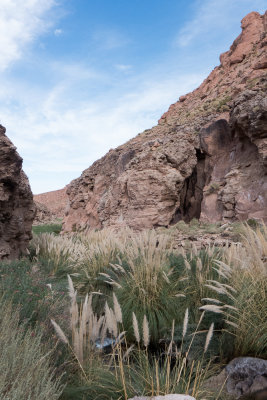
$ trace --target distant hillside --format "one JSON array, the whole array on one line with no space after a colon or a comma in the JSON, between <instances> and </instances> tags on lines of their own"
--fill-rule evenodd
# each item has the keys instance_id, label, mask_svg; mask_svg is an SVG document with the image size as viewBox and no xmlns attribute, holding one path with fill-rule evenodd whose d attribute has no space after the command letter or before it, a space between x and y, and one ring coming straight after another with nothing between
<instances>
[{"instance_id":1,"label":"distant hillside","mask_svg":"<svg viewBox=\"0 0 267 400\"><path fill-rule=\"evenodd\" d=\"M35 219L35 222L46 222L51 221L57 218L63 218L65 213L66 206L68 201L68 198L66 194L66 186L65 188L58 190L44 193L33 196L35 203L37 207L37 211Z\"/></svg>"}]
</instances>

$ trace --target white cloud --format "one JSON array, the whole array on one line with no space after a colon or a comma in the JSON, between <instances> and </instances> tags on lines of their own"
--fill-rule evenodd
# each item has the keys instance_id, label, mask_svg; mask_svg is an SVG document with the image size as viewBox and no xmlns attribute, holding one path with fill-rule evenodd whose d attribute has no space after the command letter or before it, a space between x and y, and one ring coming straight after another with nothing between
<instances>
[{"instance_id":1,"label":"white cloud","mask_svg":"<svg viewBox=\"0 0 267 400\"><path fill-rule=\"evenodd\" d=\"M58 28L59 29L55 29L54 31L54 35L56 36L59 36L63 34L63 30Z\"/></svg>"},{"instance_id":2,"label":"white cloud","mask_svg":"<svg viewBox=\"0 0 267 400\"><path fill-rule=\"evenodd\" d=\"M24 170L28 174L34 193L42 192L60 188L69 182L73 178L79 176L83 169L87 168L97 159L105 154L110 148L114 148L133 137L138 133L156 124L161 115L167 108L169 104L177 100L180 95L196 87L203 79L203 75L193 74L165 78L159 81L157 77L145 76L131 82L131 88L118 96L103 93L98 99L88 97L86 102L73 97L71 103L68 102L68 94L72 89L72 85L68 78L58 84L47 92L32 93L30 97L25 89L20 92L19 103L16 112L6 104L3 96L8 90L8 86L0 96L0 107L1 123L6 126L8 135L17 147L19 152L24 157Z\"/></svg>"},{"instance_id":3,"label":"white cloud","mask_svg":"<svg viewBox=\"0 0 267 400\"><path fill-rule=\"evenodd\" d=\"M131 65L121 64L117 64L116 66L115 64L115 68L120 71L125 72L129 72L132 68L132 66Z\"/></svg>"},{"instance_id":4,"label":"white cloud","mask_svg":"<svg viewBox=\"0 0 267 400\"><path fill-rule=\"evenodd\" d=\"M194 40L199 40L199 36L211 35L220 29L222 33L226 31L231 32L233 27L237 30L236 21L238 19L240 20L249 12L257 10L262 13L265 11L266 5L266 0L219 0L197 0L194 5L195 14L193 12L193 17L181 29L175 40L175 44L181 47L185 47L193 43Z\"/></svg>"},{"instance_id":5,"label":"white cloud","mask_svg":"<svg viewBox=\"0 0 267 400\"><path fill-rule=\"evenodd\" d=\"M13 62L17 60L21 57L26 46L35 40L37 36L46 31L52 19L46 19L45 17L55 4L55 0L0 0L0 46L1 50L0 65L0 71L5 69Z\"/></svg>"},{"instance_id":6,"label":"white cloud","mask_svg":"<svg viewBox=\"0 0 267 400\"><path fill-rule=\"evenodd\" d=\"M129 43L129 39L122 33L115 29L110 28L110 29L102 27L102 28L95 31L92 37L95 42L99 48L101 48L105 50L111 50L123 47L124 46Z\"/></svg>"}]
</instances>

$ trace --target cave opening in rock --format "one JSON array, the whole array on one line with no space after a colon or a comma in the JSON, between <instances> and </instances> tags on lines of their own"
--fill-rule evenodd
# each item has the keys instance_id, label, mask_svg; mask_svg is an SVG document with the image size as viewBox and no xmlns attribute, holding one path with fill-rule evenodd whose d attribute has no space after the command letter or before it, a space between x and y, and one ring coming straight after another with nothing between
<instances>
[{"instance_id":1,"label":"cave opening in rock","mask_svg":"<svg viewBox=\"0 0 267 400\"><path fill-rule=\"evenodd\" d=\"M205 162L207 155L203 152L197 148L196 153L197 159L197 163L193 170L191 175L184 181L184 184L180 194L180 207L176 211L172 219L171 224L174 224L182 220L186 222L190 222L194 218L200 219L201 209L201 204L203 197L203 189L207 180L207 172L205 166Z\"/></svg>"}]
</instances>

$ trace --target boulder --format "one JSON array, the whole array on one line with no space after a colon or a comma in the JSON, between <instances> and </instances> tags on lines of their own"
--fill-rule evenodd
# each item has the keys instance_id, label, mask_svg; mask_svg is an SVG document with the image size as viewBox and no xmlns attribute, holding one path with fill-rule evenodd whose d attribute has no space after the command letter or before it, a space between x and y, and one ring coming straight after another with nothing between
<instances>
[{"instance_id":1,"label":"boulder","mask_svg":"<svg viewBox=\"0 0 267 400\"><path fill-rule=\"evenodd\" d=\"M227 383L227 392L232 395L236 396L238 398L242 396L257 393L267 389L267 360L257 358L249 357L238 357L230 362L225 369L228 376Z\"/></svg>"}]
</instances>

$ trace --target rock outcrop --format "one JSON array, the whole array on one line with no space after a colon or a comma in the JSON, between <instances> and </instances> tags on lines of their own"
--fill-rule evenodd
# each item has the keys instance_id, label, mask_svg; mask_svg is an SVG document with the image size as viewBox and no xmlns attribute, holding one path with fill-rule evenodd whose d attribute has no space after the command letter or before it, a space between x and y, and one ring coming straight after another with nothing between
<instances>
[{"instance_id":1,"label":"rock outcrop","mask_svg":"<svg viewBox=\"0 0 267 400\"><path fill-rule=\"evenodd\" d=\"M227 393L237 399L246 399L265 400L267 393L267 361L263 359L248 357L239 357L234 359L223 369L219 375L209 378L204 385L204 389L206 389L217 392L218 388L222 389L223 393Z\"/></svg>"},{"instance_id":2,"label":"rock outcrop","mask_svg":"<svg viewBox=\"0 0 267 400\"><path fill-rule=\"evenodd\" d=\"M28 179L22 169L22 159L17 152L15 147L5 134L5 128L0 125L0 260L17 258L21 254L25 253L26 249L31 238L32 223L35 215L35 206L33 202L33 198Z\"/></svg>"},{"instance_id":3,"label":"rock outcrop","mask_svg":"<svg viewBox=\"0 0 267 400\"><path fill-rule=\"evenodd\" d=\"M44 193L33 196L35 204L37 208L36 217L35 215L34 224L38 224L43 223L52 222L58 219L62 219L64 216L68 198L66 192L66 187L62 189Z\"/></svg>"},{"instance_id":4,"label":"rock outcrop","mask_svg":"<svg viewBox=\"0 0 267 400\"><path fill-rule=\"evenodd\" d=\"M267 149L267 134L266 129L267 115L266 92L267 83L266 72L267 63L266 52L267 38L266 34L267 16L252 11L241 22L242 31L229 50L220 57L221 64L215 68L199 88L179 99L160 119L158 125L142 133L122 146L111 150L103 157L82 173L81 177L71 182L67 190L69 204L64 221L64 230L68 231L85 228L117 227L127 225L135 229L149 228L173 224L181 220L188 221L195 217L207 221L230 220L243 220L249 218L262 218L267 220L267 169L266 165Z\"/></svg>"}]
</instances>

